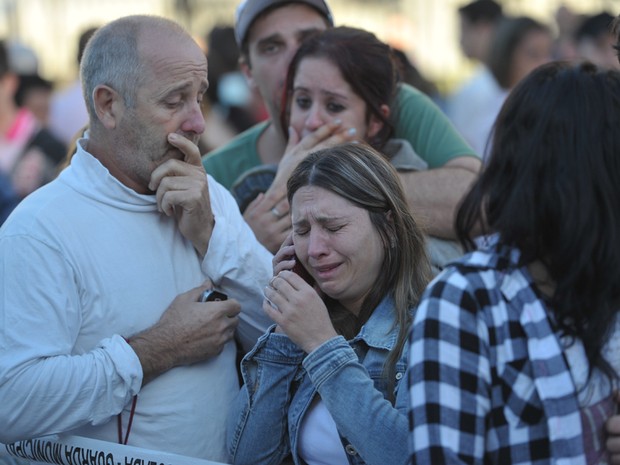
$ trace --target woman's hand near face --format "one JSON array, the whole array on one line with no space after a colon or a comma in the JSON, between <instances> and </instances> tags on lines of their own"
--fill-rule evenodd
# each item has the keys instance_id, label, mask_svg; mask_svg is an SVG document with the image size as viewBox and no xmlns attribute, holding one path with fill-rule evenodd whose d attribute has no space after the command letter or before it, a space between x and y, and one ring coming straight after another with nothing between
<instances>
[{"instance_id":1,"label":"woman's hand near face","mask_svg":"<svg viewBox=\"0 0 620 465\"><path fill-rule=\"evenodd\" d=\"M291 221L289 213L289 206L286 197L276 198L274 194L265 194L261 193L249 204L243 214L244 218L254 233L259 242L265 246L270 252L274 253L278 251L280 246L291 230Z\"/></svg>"},{"instance_id":2,"label":"woman's hand near face","mask_svg":"<svg viewBox=\"0 0 620 465\"><path fill-rule=\"evenodd\" d=\"M249 204L244 213L244 218L251 228L260 242L273 253L277 250L285 235L291 231L291 225L288 202L286 198L286 184L291 174L298 164L311 152L355 139L355 130L344 128L339 120L325 125L301 139L292 127L289 131L289 140L283 157L279 164L275 179L265 193L260 195Z\"/></svg>"},{"instance_id":3,"label":"woman's hand near face","mask_svg":"<svg viewBox=\"0 0 620 465\"><path fill-rule=\"evenodd\" d=\"M289 232L279 248L276 252L272 260L273 272L274 277L284 270L291 270L295 264L295 253L292 236L292 232Z\"/></svg>"},{"instance_id":4,"label":"woman's hand near face","mask_svg":"<svg viewBox=\"0 0 620 465\"><path fill-rule=\"evenodd\" d=\"M273 319L287 336L305 352L309 353L328 340L338 335L333 326L326 307L318 293L297 274L291 271L283 270L273 277L264 292L266 298L263 303L263 308L269 317Z\"/></svg>"},{"instance_id":5,"label":"woman's hand near face","mask_svg":"<svg viewBox=\"0 0 620 465\"><path fill-rule=\"evenodd\" d=\"M282 194L286 194L286 184L290 176L299 163L309 154L318 150L334 146L345 142L354 141L357 137L355 128L344 127L339 119L335 121L325 124L312 133L307 135L301 139L298 133L291 127L289 127L289 138L283 157L279 163L277 173L274 181L267 192L274 191Z\"/></svg>"}]
</instances>

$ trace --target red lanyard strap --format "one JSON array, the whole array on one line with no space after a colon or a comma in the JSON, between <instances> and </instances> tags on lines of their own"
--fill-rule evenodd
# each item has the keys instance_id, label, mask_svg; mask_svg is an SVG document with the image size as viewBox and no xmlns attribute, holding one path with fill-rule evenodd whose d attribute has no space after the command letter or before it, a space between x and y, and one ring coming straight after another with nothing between
<instances>
[{"instance_id":1,"label":"red lanyard strap","mask_svg":"<svg viewBox=\"0 0 620 465\"><path fill-rule=\"evenodd\" d=\"M127 429L124 439L123 439L122 416L122 412L117 415L117 420L118 440L119 444L127 445L128 440L130 433L135 412L137 401L137 394L133 397L129 420L128 422Z\"/></svg>"}]
</instances>

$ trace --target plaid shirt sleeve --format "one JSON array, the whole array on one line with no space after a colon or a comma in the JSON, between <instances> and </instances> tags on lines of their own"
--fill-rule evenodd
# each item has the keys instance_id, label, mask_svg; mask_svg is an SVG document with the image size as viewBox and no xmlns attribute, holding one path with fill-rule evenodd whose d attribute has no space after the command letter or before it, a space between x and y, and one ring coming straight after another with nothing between
<instances>
[{"instance_id":1,"label":"plaid shirt sleeve","mask_svg":"<svg viewBox=\"0 0 620 465\"><path fill-rule=\"evenodd\" d=\"M452 269L438 277L426 291L416 313L411 335L409 362L410 426L410 450L414 451L411 464L423 464L482 463L484 459L487 415L490 409L489 391L491 385L488 348L489 331L481 316L479 302L489 299L483 286L474 290L466 276Z\"/></svg>"}]
</instances>

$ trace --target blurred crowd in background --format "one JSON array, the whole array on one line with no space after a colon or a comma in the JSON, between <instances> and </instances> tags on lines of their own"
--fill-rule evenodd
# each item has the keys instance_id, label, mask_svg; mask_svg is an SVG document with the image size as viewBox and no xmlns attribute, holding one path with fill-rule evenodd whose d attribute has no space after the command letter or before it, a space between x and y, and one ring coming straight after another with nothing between
<instances>
[{"instance_id":1,"label":"blurred crowd in background","mask_svg":"<svg viewBox=\"0 0 620 465\"><path fill-rule=\"evenodd\" d=\"M547 21L521 13L516 2L496 2L492 0L452 3L451 19L445 18L445 25L454 24L456 30L450 31L461 62L459 79L454 77L454 67L438 78L437 68L427 69L417 55L440 54L451 55L441 43L435 50L406 42L411 35L408 22L403 22L402 35L393 30L385 40L392 43L400 63L401 78L427 94L443 109L459 131L478 154L484 157L492 124L509 91L534 67L551 60L589 60L602 67L618 67L610 25L617 13L608 2L609 9L581 11L561 3ZM5 41L7 66L0 70L0 122L2 137L0 149L0 196L11 197L16 202L53 177L63 162L78 133L88 121L79 81L78 68L83 46L99 24L91 24L81 29L72 43L54 44L61 57L68 50L74 51L72 66L65 66L63 73L49 72L53 57L45 56L20 35L24 23L22 10L16 20L16 2L3 2ZM249 88L237 65L239 54L234 38L232 12L227 23L222 11L233 11L237 1L224 2L215 0L202 2L201 15L213 8L217 23L201 34L192 31L208 57L210 86L204 111L207 124L200 147L203 154L220 146L242 131L267 117L260 97ZM164 12L181 19L192 30L197 22L191 19L198 14L198 2L177 1ZM340 14L341 23L372 29L369 24L356 24L355 14ZM385 2L384 8L392 8L404 14L409 11L396 1ZM358 1L359 10L377 8L376 3ZM66 6L71 2L41 1L37 3L47 8L56 3ZM429 23L436 24L436 18L429 18ZM158 14L162 11L142 11ZM340 3L333 2L336 10Z\"/></svg>"}]
</instances>

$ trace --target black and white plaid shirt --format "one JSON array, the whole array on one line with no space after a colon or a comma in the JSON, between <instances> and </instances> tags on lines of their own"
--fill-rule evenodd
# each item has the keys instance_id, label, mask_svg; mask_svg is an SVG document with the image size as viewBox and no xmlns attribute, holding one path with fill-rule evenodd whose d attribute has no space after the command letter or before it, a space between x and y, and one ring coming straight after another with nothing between
<instances>
[{"instance_id":1,"label":"black and white plaid shirt","mask_svg":"<svg viewBox=\"0 0 620 465\"><path fill-rule=\"evenodd\" d=\"M427 289L417 310L412 330L409 360L410 428L411 464L450 464L454 463L487 464L585 464L583 433L577 394L558 336L554 332L543 300L534 286L527 270L518 265L520 253L517 249L496 245L485 250L468 254L437 277Z\"/></svg>"}]
</instances>

